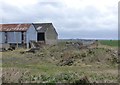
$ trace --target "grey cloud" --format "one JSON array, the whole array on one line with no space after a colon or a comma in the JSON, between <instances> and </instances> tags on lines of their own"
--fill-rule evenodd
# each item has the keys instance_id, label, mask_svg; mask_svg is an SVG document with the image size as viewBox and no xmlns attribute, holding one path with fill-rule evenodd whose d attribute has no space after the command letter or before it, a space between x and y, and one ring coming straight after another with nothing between
<instances>
[{"instance_id":1,"label":"grey cloud","mask_svg":"<svg viewBox=\"0 0 120 85\"><path fill-rule=\"evenodd\" d=\"M60 7L65 6L61 3L55 2L49 2L51 1L47 2L44 1L42 2L37 3L42 6L49 6L56 7Z\"/></svg>"},{"instance_id":2,"label":"grey cloud","mask_svg":"<svg viewBox=\"0 0 120 85\"><path fill-rule=\"evenodd\" d=\"M108 32L107 30L97 31L86 31L82 30L80 31L73 31L69 32L63 31L59 32L61 33L60 36L61 34L60 38L79 38L77 39L85 38L89 38L98 39L96 38L102 39L117 39L118 37L118 33L116 31L112 32L114 31L110 31ZM111 38L111 37L112 37L113 38Z\"/></svg>"},{"instance_id":3,"label":"grey cloud","mask_svg":"<svg viewBox=\"0 0 120 85\"><path fill-rule=\"evenodd\" d=\"M100 19L104 19L107 15L104 14L104 18L103 15L99 10L92 6L88 6L84 9L80 9L68 8L67 9L64 3L60 3L59 1L49 2L51 1L44 2L46 1L42 1L32 6L25 7L21 9L21 8L9 5L9 4L4 3L3 7L2 5L3 15L3 23L17 23L21 22L23 23L40 22L52 22L55 26L59 34L59 38L95 38L115 38L117 37L116 30L113 31L109 30L101 30L101 27L102 27L102 29L111 28L111 24L112 24L112 28L116 28L117 26L114 21L110 20L111 21L100 21ZM104 27L101 26L101 24L105 25L106 27L102 26ZM91 29L93 29L96 31L91 31ZM96 23L99 21L100 23ZM116 14L114 13L113 13L114 15Z\"/></svg>"}]
</instances>

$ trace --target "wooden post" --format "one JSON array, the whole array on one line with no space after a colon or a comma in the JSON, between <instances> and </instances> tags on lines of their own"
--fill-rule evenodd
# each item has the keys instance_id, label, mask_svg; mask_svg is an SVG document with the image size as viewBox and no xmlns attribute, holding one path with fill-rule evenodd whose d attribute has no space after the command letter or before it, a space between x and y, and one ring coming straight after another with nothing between
<instances>
[{"instance_id":1,"label":"wooden post","mask_svg":"<svg viewBox=\"0 0 120 85\"><path fill-rule=\"evenodd\" d=\"M7 42L8 40L7 31L6 33L5 31L5 43L9 43Z\"/></svg>"},{"instance_id":2,"label":"wooden post","mask_svg":"<svg viewBox=\"0 0 120 85\"><path fill-rule=\"evenodd\" d=\"M17 44L16 48L18 48L18 36L16 32L16 40Z\"/></svg>"},{"instance_id":3,"label":"wooden post","mask_svg":"<svg viewBox=\"0 0 120 85\"><path fill-rule=\"evenodd\" d=\"M26 32L23 32L23 40L24 48L26 48Z\"/></svg>"}]
</instances>

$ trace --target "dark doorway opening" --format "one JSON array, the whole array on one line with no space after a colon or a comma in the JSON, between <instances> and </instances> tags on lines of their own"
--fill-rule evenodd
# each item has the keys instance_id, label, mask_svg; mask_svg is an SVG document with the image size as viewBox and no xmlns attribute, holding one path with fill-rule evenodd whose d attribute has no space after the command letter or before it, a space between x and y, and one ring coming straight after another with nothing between
<instances>
[{"instance_id":1,"label":"dark doorway opening","mask_svg":"<svg viewBox=\"0 0 120 85\"><path fill-rule=\"evenodd\" d=\"M22 45L24 42L24 32L22 32Z\"/></svg>"},{"instance_id":2,"label":"dark doorway opening","mask_svg":"<svg viewBox=\"0 0 120 85\"><path fill-rule=\"evenodd\" d=\"M45 37L44 33L38 33L37 36L37 40L40 41L45 41Z\"/></svg>"}]
</instances>

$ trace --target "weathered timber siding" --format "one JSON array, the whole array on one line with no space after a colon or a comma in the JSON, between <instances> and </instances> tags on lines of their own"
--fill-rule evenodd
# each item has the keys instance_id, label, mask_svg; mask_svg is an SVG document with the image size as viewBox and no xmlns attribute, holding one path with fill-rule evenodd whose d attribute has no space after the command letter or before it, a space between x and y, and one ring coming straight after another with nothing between
<instances>
[{"instance_id":1,"label":"weathered timber siding","mask_svg":"<svg viewBox=\"0 0 120 85\"><path fill-rule=\"evenodd\" d=\"M5 43L5 33L4 32L0 32L0 44Z\"/></svg>"},{"instance_id":2,"label":"weathered timber siding","mask_svg":"<svg viewBox=\"0 0 120 85\"><path fill-rule=\"evenodd\" d=\"M7 43L22 43L21 34L21 32L7 32Z\"/></svg>"},{"instance_id":3,"label":"weathered timber siding","mask_svg":"<svg viewBox=\"0 0 120 85\"><path fill-rule=\"evenodd\" d=\"M7 43L21 43L21 32L7 32ZM5 43L5 32L0 32L0 43Z\"/></svg>"},{"instance_id":4,"label":"weathered timber siding","mask_svg":"<svg viewBox=\"0 0 120 85\"><path fill-rule=\"evenodd\" d=\"M49 27L45 33L45 40L46 44L51 44L49 45L57 44L58 39L58 35L53 26L50 26L50 29Z\"/></svg>"},{"instance_id":5,"label":"weathered timber siding","mask_svg":"<svg viewBox=\"0 0 120 85\"><path fill-rule=\"evenodd\" d=\"M32 24L28 30L27 30L26 34L26 38L27 48L29 48L29 44L31 40L37 41L37 32Z\"/></svg>"}]
</instances>

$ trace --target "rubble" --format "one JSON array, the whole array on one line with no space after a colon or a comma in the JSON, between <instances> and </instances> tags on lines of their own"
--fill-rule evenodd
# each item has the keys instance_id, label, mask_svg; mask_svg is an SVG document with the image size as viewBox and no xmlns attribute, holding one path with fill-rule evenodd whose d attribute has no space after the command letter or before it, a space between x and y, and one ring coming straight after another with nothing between
<instances>
[{"instance_id":1,"label":"rubble","mask_svg":"<svg viewBox=\"0 0 120 85\"><path fill-rule=\"evenodd\" d=\"M31 53L34 53L38 50L40 49L38 48L32 48L29 50L25 52Z\"/></svg>"},{"instance_id":2,"label":"rubble","mask_svg":"<svg viewBox=\"0 0 120 85\"><path fill-rule=\"evenodd\" d=\"M74 60L72 59L68 59L66 60L62 60L56 65L61 66L67 66L65 65L70 66L74 63Z\"/></svg>"}]
</instances>

